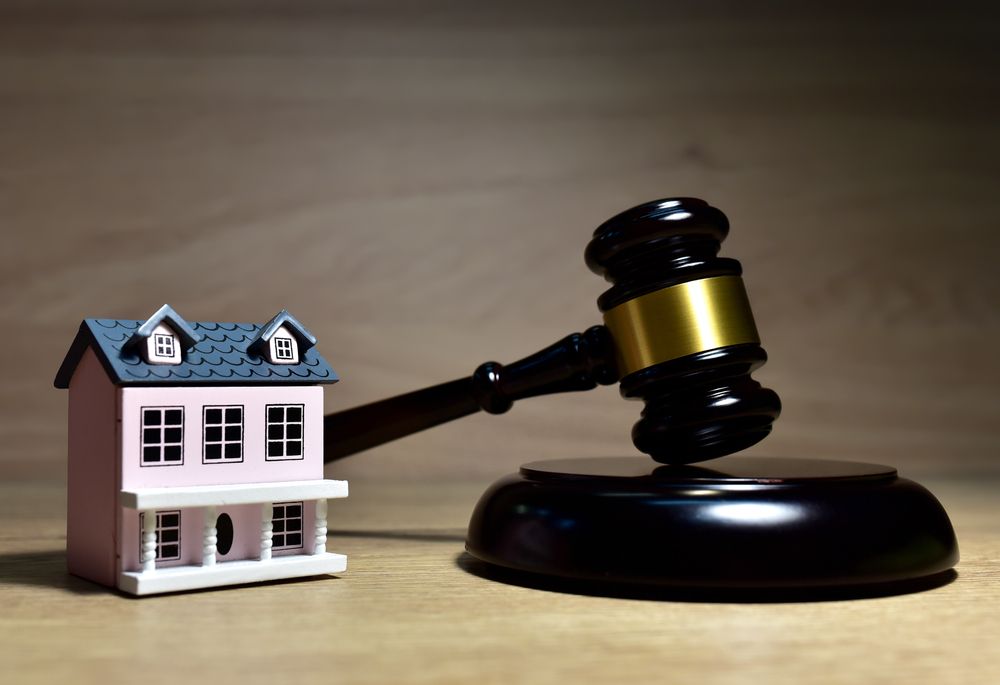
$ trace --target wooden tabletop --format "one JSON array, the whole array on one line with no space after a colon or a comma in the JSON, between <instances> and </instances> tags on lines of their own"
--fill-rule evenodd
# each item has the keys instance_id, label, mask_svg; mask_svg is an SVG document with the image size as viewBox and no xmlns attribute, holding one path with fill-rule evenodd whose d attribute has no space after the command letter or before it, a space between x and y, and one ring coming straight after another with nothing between
<instances>
[{"instance_id":1,"label":"wooden tabletop","mask_svg":"<svg viewBox=\"0 0 1000 685\"><path fill-rule=\"evenodd\" d=\"M63 489L52 485L1 486L0 515L7 522L0 536L0 654L5 682L99 684L140 681L147 683L205 682L276 683L738 683L801 684L822 683L1000 683L1000 525L996 482L940 480L927 482L950 512L959 537L962 557L956 579L948 585L909 595L850 600L774 603L721 603L587 596L506 584L482 577L462 554L466 519L486 483L354 482L350 499L331 502L329 549L349 555L349 570L340 576L137 599L109 591L64 573Z\"/></svg>"}]
</instances>

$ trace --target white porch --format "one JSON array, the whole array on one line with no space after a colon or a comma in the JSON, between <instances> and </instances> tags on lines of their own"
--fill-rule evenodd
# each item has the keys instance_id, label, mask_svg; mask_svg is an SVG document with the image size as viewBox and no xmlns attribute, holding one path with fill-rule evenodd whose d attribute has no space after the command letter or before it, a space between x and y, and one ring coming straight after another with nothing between
<instances>
[{"instance_id":1,"label":"white porch","mask_svg":"<svg viewBox=\"0 0 1000 685\"><path fill-rule=\"evenodd\" d=\"M122 591L137 595L143 595L192 590L220 586L267 581L306 576L344 572L347 566L347 556L340 554L325 552L320 554L275 557L265 561L257 560L232 561L209 566L180 566L158 569L154 571L122 572L118 580L118 586Z\"/></svg>"},{"instance_id":2,"label":"white porch","mask_svg":"<svg viewBox=\"0 0 1000 685\"><path fill-rule=\"evenodd\" d=\"M347 497L347 481L311 480L230 485L148 488L120 491L120 502L123 507L142 513L140 570L123 570L118 577L118 589L137 595L144 595L341 572L346 570L346 556L326 551L327 498ZM203 517L200 564L157 566L157 511L165 509L187 510L200 507ZM257 558L228 561L217 561L216 513L218 508L230 505L260 505L259 552ZM312 531L301 530L301 535L311 537L311 545L303 545L307 553L272 556L274 503L295 500L314 507Z\"/></svg>"}]
</instances>

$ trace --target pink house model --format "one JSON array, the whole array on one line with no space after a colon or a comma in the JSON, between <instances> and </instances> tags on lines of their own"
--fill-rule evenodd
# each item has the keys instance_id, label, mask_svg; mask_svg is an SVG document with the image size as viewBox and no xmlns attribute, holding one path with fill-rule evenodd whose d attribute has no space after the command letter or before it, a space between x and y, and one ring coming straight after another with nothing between
<instances>
[{"instance_id":1,"label":"pink house model","mask_svg":"<svg viewBox=\"0 0 1000 685\"><path fill-rule=\"evenodd\" d=\"M326 551L327 498L347 497L347 482L323 479L323 388L339 379L315 348L316 338L285 310L265 324L186 322L167 304L146 321L84 319L55 379L55 387L69 389L69 422L67 558L70 573L138 595L341 572L346 569L346 556Z\"/></svg>"}]
</instances>

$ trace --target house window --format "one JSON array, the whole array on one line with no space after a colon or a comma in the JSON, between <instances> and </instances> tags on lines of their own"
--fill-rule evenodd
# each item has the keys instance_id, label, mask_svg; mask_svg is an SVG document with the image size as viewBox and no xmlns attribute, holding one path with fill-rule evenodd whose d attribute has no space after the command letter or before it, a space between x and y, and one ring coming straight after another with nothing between
<instances>
[{"instance_id":1,"label":"house window","mask_svg":"<svg viewBox=\"0 0 1000 685\"><path fill-rule=\"evenodd\" d=\"M293 360L294 356L291 338L283 337L277 337L274 339L275 353L275 358L281 360Z\"/></svg>"},{"instance_id":2,"label":"house window","mask_svg":"<svg viewBox=\"0 0 1000 685\"><path fill-rule=\"evenodd\" d=\"M180 511L155 512L156 520L156 561L167 561L180 559L180 524L181 516ZM145 513L140 513L140 559L142 555L142 532Z\"/></svg>"},{"instance_id":3,"label":"house window","mask_svg":"<svg viewBox=\"0 0 1000 685\"><path fill-rule=\"evenodd\" d=\"M303 547L302 530L302 502L287 502L273 504L272 531L272 549L291 549Z\"/></svg>"},{"instance_id":4,"label":"house window","mask_svg":"<svg viewBox=\"0 0 1000 685\"><path fill-rule=\"evenodd\" d=\"M155 356L170 359L174 358L174 340L173 336L166 334L154 334L154 352Z\"/></svg>"},{"instance_id":5,"label":"house window","mask_svg":"<svg viewBox=\"0 0 1000 685\"><path fill-rule=\"evenodd\" d=\"M266 460L303 459L303 423L304 405L266 405Z\"/></svg>"},{"instance_id":6,"label":"house window","mask_svg":"<svg viewBox=\"0 0 1000 685\"><path fill-rule=\"evenodd\" d=\"M244 409L241 404L231 406L205 406L203 410L203 463L242 462L243 455Z\"/></svg>"},{"instance_id":7,"label":"house window","mask_svg":"<svg viewBox=\"0 0 1000 685\"><path fill-rule=\"evenodd\" d=\"M142 407L141 466L161 466L183 464L182 446L183 440L183 407Z\"/></svg>"}]
</instances>

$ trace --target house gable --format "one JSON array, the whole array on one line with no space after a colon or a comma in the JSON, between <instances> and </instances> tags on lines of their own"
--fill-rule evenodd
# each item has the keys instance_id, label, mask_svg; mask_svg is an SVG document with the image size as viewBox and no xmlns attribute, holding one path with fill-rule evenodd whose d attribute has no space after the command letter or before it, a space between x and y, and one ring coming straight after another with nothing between
<instances>
[{"instance_id":1,"label":"house gable","mask_svg":"<svg viewBox=\"0 0 1000 685\"><path fill-rule=\"evenodd\" d=\"M272 364L295 364L299 363L300 356L316 345L317 339L299 321L286 310L282 310L262 327L247 349L264 357Z\"/></svg>"},{"instance_id":2,"label":"house gable","mask_svg":"<svg viewBox=\"0 0 1000 685\"><path fill-rule=\"evenodd\" d=\"M145 321L138 328L126 342L122 349L136 349L147 364L162 365L175 365L181 363L184 354L203 338L169 305L165 304Z\"/></svg>"}]
</instances>

